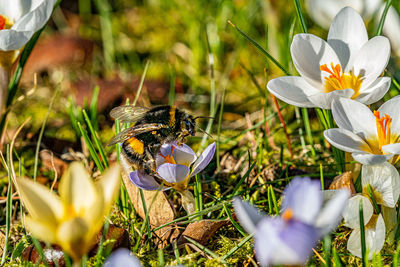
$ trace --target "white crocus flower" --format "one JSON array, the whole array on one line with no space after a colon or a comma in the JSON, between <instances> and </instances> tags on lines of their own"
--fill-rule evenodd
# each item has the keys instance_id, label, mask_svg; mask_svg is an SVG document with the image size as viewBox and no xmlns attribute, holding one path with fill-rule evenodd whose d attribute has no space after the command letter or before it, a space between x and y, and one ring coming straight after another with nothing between
<instances>
[{"instance_id":1,"label":"white crocus flower","mask_svg":"<svg viewBox=\"0 0 400 267\"><path fill-rule=\"evenodd\" d=\"M400 97L395 97L381 105L381 107L373 112L365 105L353 100L343 98L333 101L332 106L332 113L335 121L339 128L329 129L324 132L325 139L334 146L344 151L352 153L353 159L363 164L370 165L382 163L388 160L392 163L396 162L400 153L400 116L399 111L400 101Z\"/></svg>"},{"instance_id":2,"label":"white crocus flower","mask_svg":"<svg viewBox=\"0 0 400 267\"><path fill-rule=\"evenodd\" d=\"M371 203L369 199L361 195L356 195L349 199L347 207L343 213L343 217L345 221L345 226L353 229L353 230L348 240L347 249L354 255L358 257L362 257L361 248L361 236L359 216L359 205L361 200L363 204L363 212L365 231L365 238L367 250L369 253L369 258L371 259L374 253L378 253L383 247L385 240L385 224L383 218L381 214L377 215L373 214L373 208Z\"/></svg>"},{"instance_id":3,"label":"white crocus flower","mask_svg":"<svg viewBox=\"0 0 400 267\"><path fill-rule=\"evenodd\" d=\"M325 29L328 29L336 14L344 7L349 6L355 9L362 17L366 21L370 21L375 14L375 24L378 25L385 6L385 2L381 0L306 0L306 9L311 18L320 26ZM387 14L383 28L383 35L388 37L393 50L397 56L400 56L400 17L395 8L394 7L390 7Z\"/></svg>"},{"instance_id":4,"label":"white crocus flower","mask_svg":"<svg viewBox=\"0 0 400 267\"><path fill-rule=\"evenodd\" d=\"M57 0L0 0L0 51L7 51L18 50L27 43L34 33L44 26L49 19L56 1Z\"/></svg>"},{"instance_id":5,"label":"white crocus flower","mask_svg":"<svg viewBox=\"0 0 400 267\"><path fill-rule=\"evenodd\" d=\"M301 107L317 107L330 110L332 101L340 97L352 98L365 104L371 104L382 98L390 87L390 77L380 77L388 62L390 55L390 44L387 38L382 36L377 36L369 40L363 20L357 12L350 7L344 7L336 16L329 30L327 42L312 34L295 34L291 47L291 53L294 65L301 76L292 76L280 77L269 81L267 87L270 92L280 99L290 104Z\"/></svg>"},{"instance_id":6,"label":"white crocus flower","mask_svg":"<svg viewBox=\"0 0 400 267\"><path fill-rule=\"evenodd\" d=\"M2 111L6 96L12 67L18 57L19 51L30 39L34 33L44 26L50 17L55 4L56 0L0 0L0 114Z\"/></svg>"},{"instance_id":7,"label":"white crocus flower","mask_svg":"<svg viewBox=\"0 0 400 267\"><path fill-rule=\"evenodd\" d=\"M394 208L398 200L400 193L400 176L398 172L394 166L387 162L375 165L363 165L361 173L362 191L364 195L368 195L368 185L370 185L377 203L390 208Z\"/></svg>"}]
</instances>

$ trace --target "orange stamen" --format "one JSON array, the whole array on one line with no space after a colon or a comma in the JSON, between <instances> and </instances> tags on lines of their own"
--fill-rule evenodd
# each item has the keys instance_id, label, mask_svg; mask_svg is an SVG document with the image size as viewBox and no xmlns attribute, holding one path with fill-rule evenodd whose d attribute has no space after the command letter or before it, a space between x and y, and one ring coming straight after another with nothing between
<instances>
[{"instance_id":1,"label":"orange stamen","mask_svg":"<svg viewBox=\"0 0 400 267\"><path fill-rule=\"evenodd\" d=\"M2 16L0 14L0 30L1 30L5 29L6 23L6 19Z\"/></svg>"},{"instance_id":2,"label":"orange stamen","mask_svg":"<svg viewBox=\"0 0 400 267\"><path fill-rule=\"evenodd\" d=\"M373 113L376 118L376 122L378 138L379 147L380 151L384 145L390 144L390 140L391 130L390 131L392 119L389 115L385 114L382 118L380 115L380 112L375 110Z\"/></svg>"},{"instance_id":3,"label":"orange stamen","mask_svg":"<svg viewBox=\"0 0 400 267\"><path fill-rule=\"evenodd\" d=\"M344 88L343 79L343 75L341 72L341 66L338 64L334 66L332 62L331 64L331 69L328 68L326 64L320 66L320 70L323 71L324 71L330 74L329 77L325 77L325 80L330 83L333 87L340 87L337 89L347 89L345 88Z\"/></svg>"},{"instance_id":4,"label":"orange stamen","mask_svg":"<svg viewBox=\"0 0 400 267\"><path fill-rule=\"evenodd\" d=\"M165 163L169 163L176 164L176 163L173 157L173 152L175 148L174 146L171 146L171 151L170 155L165 155L165 156L160 153L161 156L165 159Z\"/></svg>"},{"instance_id":5,"label":"orange stamen","mask_svg":"<svg viewBox=\"0 0 400 267\"><path fill-rule=\"evenodd\" d=\"M288 221L292 219L294 214L292 209L289 208L287 209L283 212L281 216L284 221Z\"/></svg>"}]
</instances>

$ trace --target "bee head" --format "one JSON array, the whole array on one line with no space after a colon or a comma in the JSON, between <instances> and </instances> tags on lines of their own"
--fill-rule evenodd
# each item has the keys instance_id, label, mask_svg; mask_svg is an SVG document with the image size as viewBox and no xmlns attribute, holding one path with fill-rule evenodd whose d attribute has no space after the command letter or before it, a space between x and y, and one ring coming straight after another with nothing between
<instances>
[{"instance_id":1,"label":"bee head","mask_svg":"<svg viewBox=\"0 0 400 267\"><path fill-rule=\"evenodd\" d=\"M196 131L195 129L196 125L195 119L191 115L187 114L185 114L185 116L182 122L182 131L184 136L188 136L189 135L194 136Z\"/></svg>"}]
</instances>

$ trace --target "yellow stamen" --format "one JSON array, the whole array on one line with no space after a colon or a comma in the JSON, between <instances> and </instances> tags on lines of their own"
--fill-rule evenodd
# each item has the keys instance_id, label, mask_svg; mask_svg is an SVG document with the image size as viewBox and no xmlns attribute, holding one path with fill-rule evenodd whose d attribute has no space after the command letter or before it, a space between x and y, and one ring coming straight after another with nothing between
<instances>
[{"instance_id":1,"label":"yellow stamen","mask_svg":"<svg viewBox=\"0 0 400 267\"><path fill-rule=\"evenodd\" d=\"M378 139L379 149L381 150L384 145L390 144L391 129L391 125L392 119L389 115L385 114L382 118L380 115L380 112L375 110L373 113L376 118L376 122Z\"/></svg>"},{"instance_id":2,"label":"yellow stamen","mask_svg":"<svg viewBox=\"0 0 400 267\"><path fill-rule=\"evenodd\" d=\"M170 155L165 155L165 156L161 154L161 156L165 159L165 163L167 163L176 164L176 163L173 157L173 152L175 148L174 146L171 146L171 151Z\"/></svg>"},{"instance_id":3,"label":"yellow stamen","mask_svg":"<svg viewBox=\"0 0 400 267\"><path fill-rule=\"evenodd\" d=\"M329 76L325 78L325 92L328 93L336 90L353 89L354 93L352 99L358 98L360 87L361 89L362 80L359 76L355 76L352 72L347 73L343 73L339 64L334 66L332 62L329 67L325 64L320 66L320 70L329 74Z\"/></svg>"},{"instance_id":4,"label":"yellow stamen","mask_svg":"<svg viewBox=\"0 0 400 267\"><path fill-rule=\"evenodd\" d=\"M281 216L284 221L288 221L292 219L294 214L292 209L289 208L287 209L283 212Z\"/></svg>"}]
</instances>

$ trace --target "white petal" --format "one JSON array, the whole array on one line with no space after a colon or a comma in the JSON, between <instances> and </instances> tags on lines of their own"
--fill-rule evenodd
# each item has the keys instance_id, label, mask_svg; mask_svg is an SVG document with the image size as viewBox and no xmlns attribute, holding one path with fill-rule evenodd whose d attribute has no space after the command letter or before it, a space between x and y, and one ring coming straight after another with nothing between
<instances>
[{"instance_id":1,"label":"white petal","mask_svg":"<svg viewBox=\"0 0 400 267\"><path fill-rule=\"evenodd\" d=\"M189 167L192 163L196 161L197 157L195 153L188 145L184 144L180 145L182 146L175 146L175 148L173 152L173 156L175 160L176 164L178 164L185 165Z\"/></svg>"},{"instance_id":2,"label":"white petal","mask_svg":"<svg viewBox=\"0 0 400 267\"><path fill-rule=\"evenodd\" d=\"M73 207L76 213L80 214L80 213L84 214L85 212L93 207L94 204L100 200L98 194L97 190L93 181L84 167L82 163L78 162L72 162L64 173L61 179L59 189L60 196L63 202L67 205Z\"/></svg>"},{"instance_id":3,"label":"white petal","mask_svg":"<svg viewBox=\"0 0 400 267\"><path fill-rule=\"evenodd\" d=\"M366 225L370 220L370 219L373 214L373 207L369 199L368 198L361 195L355 195L348 200L347 205L343 213L343 217L345 221L345 226L354 229L360 228L359 213L360 200L363 204L364 225Z\"/></svg>"},{"instance_id":4,"label":"white petal","mask_svg":"<svg viewBox=\"0 0 400 267\"><path fill-rule=\"evenodd\" d=\"M371 222L371 226L365 228L365 236L367 251L369 251L369 259L371 260L374 253L378 253L383 247L385 240L385 225L383 220L382 215L373 215L378 218L373 220L375 222ZM361 236L360 229L355 229L351 234L348 241L347 245L347 249L354 255L361 258Z\"/></svg>"},{"instance_id":5,"label":"white petal","mask_svg":"<svg viewBox=\"0 0 400 267\"><path fill-rule=\"evenodd\" d=\"M383 28L383 33L387 38L388 36L391 46L392 50L399 58L400 54L400 33L399 35L400 29L400 17L399 15L393 6L390 6L390 7L387 14ZM381 15L384 9L384 4L380 11ZM378 19L377 22L379 22Z\"/></svg>"},{"instance_id":6,"label":"white petal","mask_svg":"<svg viewBox=\"0 0 400 267\"><path fill-rule=\"evenodd\" d=\"M256 208L250 204L246 201L242 201L239 197L235 197L233 200L233 204L235 212L236 215L239 221L241 226L250 234L255 232L257 224L265 217L265 214L260 210Z\"/></svg>"},{"instance_id":7,"label":"white petal","mask_svg":"<svg viewBox=\"0 0 400 267\"><path fill-rule=\"evenodd\" d=\"M281 100L292 105L300 107L316 107L308 98L308 96L319 92L318 90L314 88L309 84L301 77L295 76L284 76L286 77L281 77L270 80L267 85L268 90L274 95Z\"/></svg>"},{"instance_id":8,"label":"white petal","mask_svg":"<svg viewBox=\"0 0 400 267\"><path fill-rule=\"evenodd\" d=\"M350 70L346 67L351 66L354 59L358 52L361 48L368 40L368 35L363 21L361 17L353 8L349 7L345 7L336 15L330 27L328 35L328 42L332 48L333 48L340 60L342 67L346 72Z\"/></svg>"},{"instance_id":9,"label":"white petal","mask_svg":"<svg viewBox=\"0 0 400 267\"><path fill-rule=\"evenodd\" d=\"M341 98L332 102L332 114L334 119L336 123L339 127L350 131L359 136L364 140L373 139L377 139L376 124L376 118L367 106L363 104L356 101L349 99Z\"/></svg>"},{"instance_id":10,"label":"white petal","mask_svg":"<svg viewBox=\"0 0 400 267\"><path fill-rule=\"evenodd\" d=\"M368 145L362 138L350 131L345 129L338 128L329 129L324 131L324 136L330 144L344 151L354 153L365 153L363 152L371 153L370 149Z\"/></svg>"},{"instance_id":11,"label":"white petal","mask_svg":"<svg viewBox=\"0 0 400 267\"><path fill-rule=\"evenodd\" d=\"M190 175L191 177L197 174L206 168L213 158L215 153L216 145L215 141L214 143L210 144L202 153L193 165L192 167L192 171Z\"/></svg>"},{"instance_id":12,"label":"white petal","mask_svg":"<svg viewBox=\"0 0 400 267\"><path fill-rule=\"evenodd\" d=\"M376 199L377 203L389 207L395 207L400 194L400 176L398 172L394 166L387 162L383 162L385 163L374 165L363 165L362 168L361 175L363 191L363 195L368 195L368 190L367 185L369 184L373 191Z\"/></svg>"},{"instance_id":13,"label":"white petal","mask_svg":"<svg viewBox=\"0 0 400 267\"><path fill-rule=\"evenodd\" d=\"M385 162L386 161L387 161L393 157L393 155L389 154L383 155L379 155L367 153L352 153L352 156L354 160L362 164L369 165L380 164Z\"/></svg>"},{"instance_id":14,"label":"white petal","mask_svg":"<svg viewBox=\"0 0 400 267\"><path fill-rule=\"evenodd\" d=\"M330 191L335 191L333 197L325 204L323 208L319 214L315 223L315 226L320 229L321 236L327 234L335 228L336 228L339 222L342 217L342 213L347 204L350 194L349 190L343 189L345 190L327 190Z\"/></svg>"},{"instance_id":15,"label":"white petal","mask_svg":"<svg viewBox=\"0 0 400 267\"><path fill-rule=\"evenodd\" d=\"M104 266L111 267L123 267L121 266L130 267L140 267L142 266L139 260L133 255L131 255L131 253L128 249L124 248L120 248L113 252L105 262Z\"/></svg>"},{"instance_id":16,"label":"white petal","mask_svg":"<svg viewBox=\"0 0 400 267\"><path fill-rule=\"evenodd\" d=\"M363 77L362 88L369 87L382 73L386 67L390 57L390 45L389 41L386 37L382 36L375 36L366 43L361 49L357 55L354 61L353 67L354 75Z\"/></svg>"},{"instance_id":17,"label":"white petal","mask_svg":"<svg viewBox=\"0 0 400 267\"><path fill-rule=\"evenodd\" d=\"M378 101L383 98L383 97L387 92L390 88L391 80L389 77L381 77L377 79L367 88L363 89L360 90L360 93L358 97L357 95L356 101L360 102L366 105L369 105Z\"/></svg>"},{"instance_id":18,"label":"white petal","mask_svg":"<svg viewBox=\"0 0 400 267\"><path fill-rule=\"evenodd\" d=\"M385 115L385 114L389 115L392 119L391 127L391 131L392 135L397 135L396 137L400 136L400 116L399 112L400 102L400 96L395 96L397 97L394 97L382 104L378 110L379 111L381 116Z\"/></svg>"},{"instance_id":19,"label":"white petal","mask_svg":"<svg viewBox=\"0 0 400 267\"><path fill-rule=\"evenodd\" d=\"M327 30L330 26L335 16L340 10L340 9L344 7L341 0L307 0L305 1L307 12L315 22L323 28Z\"/></svg>"},{"instance_id":20,"label":"white petal","mask_svg":"<svg viewBox=\"0 0 400 267\"><path fill-rule=\"evenodd\" d=\"M388 153L396 155L400 154L400 143L392 143L394 144L390 144L382 146L382 150L384 153Z\"/></svg>"},{"instance_id":21,"label":"white petal","mask_svg":"<svg viewBox=\"0 0 400 267\"><path fill-rule=\"evenodd\" d=\"M19 31L30 31L34 32L38 30L44 26L50 17L52 13L56 0L47 0L43 1L27 1L33 3L29 7L29 12L25 10L21 17L16 21L12 27L12 29Z\"/></svg>"},{"instance_id":22,"label":"white petal","mask_svg":"<svg viewBox=\"0 0 400 267\"><path fill-rule=\"evenodd\" d=\"M26 44L32 36L34 32L26 32L16 31L11 29L8 29L4 30L0 30L0 51L7 51L16 50L20 48Z\"/></svg>"},{"instance_id":23,"label":"white petal","mask_svg":"<svg viewBox=\"0 0 400 267\"><path fill-rule=\"evenodd\" d=\"M322 39L314 35L310 34L298 34L294 36L293 41L291 45L291 53L294 64L297 70L303 78L315 88L322 88L323 80L326 74L321 72L320 67L322 65L327 64L329 67L332 62L335 65L340 64L337 55L328 43Z\"/></svg>"},{"instance_id":24,"label":"white petal","mask_svg":"<svg viewBox=\"0 0 400 267\"><path fill-rule=\"evenodd\" d=\"M346 89L342 90L337 90L327 93L322 92L312 95L309 96L309 99L314 105L323 109L331 109L332 102L337 99L344 98L350 98L354 93L353 89Z\"/></svg>"}]
</instances>

